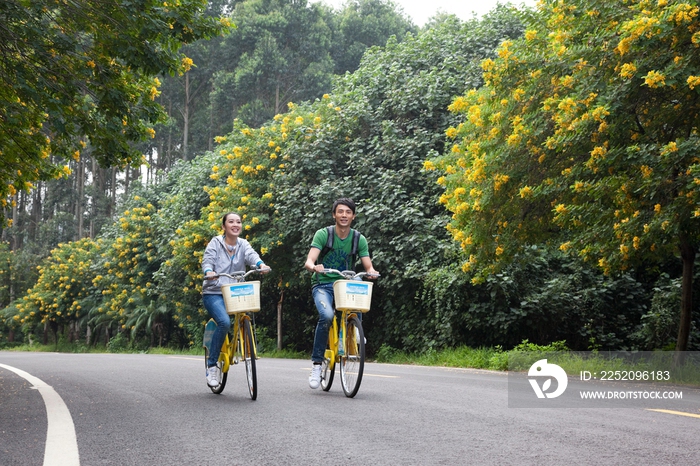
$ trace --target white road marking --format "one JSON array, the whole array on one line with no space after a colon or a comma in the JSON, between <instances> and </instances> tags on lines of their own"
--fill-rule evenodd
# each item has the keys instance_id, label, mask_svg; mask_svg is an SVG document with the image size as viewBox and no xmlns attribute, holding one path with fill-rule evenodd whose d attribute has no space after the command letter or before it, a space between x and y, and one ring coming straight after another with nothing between
<instances>
[{"instance_id":1,"label":"white road marking","mask_svg":"<svg viewBox=\"0 0 700 466\"><path fill-rule=\"evenodd\" d=\"M46 407L48 424L43 466L80 466L78 447L74 424L68 408L55 390L40 379L24 371L0 363L0 367L4 368L15 373L32 384L34 389L38 390L42 396Z\"/></svg>"}]
</instances>

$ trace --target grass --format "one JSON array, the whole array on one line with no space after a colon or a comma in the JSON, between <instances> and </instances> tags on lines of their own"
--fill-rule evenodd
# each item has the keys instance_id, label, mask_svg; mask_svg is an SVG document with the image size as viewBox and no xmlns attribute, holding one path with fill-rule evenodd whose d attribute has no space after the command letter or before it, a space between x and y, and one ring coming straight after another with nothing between
<instances>
[{"instance_id":1,"label":"grass","mask_svg":"<svg viewBox=\"0 0 700 466\"><path fill-rule=\"evenodd\" d=\"M535 360L546 359L550 363L558 364L569 376L579 376L583 370L596 374L599 378L604 371L613 378L627 376L627 380L642 377L649 377L653 371L655 377L661 375L668 378L668 384L688 385L696 387L700 387L700 361L697 356L690 357L680 366L674 365L674 352L650 352L628 353L623 357L618 353L592 352L571 352L560 342L544 346L533 345L526 341L509 351L505 351L500 348L476 348L462 347L437 351L429 350L420 354L409 353L386 347L381 347L376 357L377 362L396 364L411 364L463 368L473 368L500 371L509 371L527 372Z\"/></svg>"},{"instance_id":2,"label":"grass","mask_svg":"<svg viewBox=\"0 0 700 466\"><path fill-rule=\"evenodd\" d=\"M501 347L487 348L470 348L465 346L449 349L431 349L421 353L406 352L383 345L375 355L373 361L384 363L483 369L499 371L527 371L535 358L545 359L562 367L569 375L578 375L584 370L592 373L606 371L670 371L672 383L700 386L700 362L695 358L678 368L673 363L673 352L639 353L648 356L641 360L631 362L602 353L589 352L584 354L569 351L563 342L556 342L546 346L535 345L525 341L511 350L505 351ZM136 353L203 356L204 352L202 348L194 348L183 350L161 347L140 349L130 348L126 345L100 345L87 347L83 344L70 343L59 341L58 344L43 345L36 342L2 349L12 351L90 353ZM259 348L260 356L267 358L296 359L308 359L309 355L304 352L287 350L267 349Z\"/></svg>"}]
</instances>

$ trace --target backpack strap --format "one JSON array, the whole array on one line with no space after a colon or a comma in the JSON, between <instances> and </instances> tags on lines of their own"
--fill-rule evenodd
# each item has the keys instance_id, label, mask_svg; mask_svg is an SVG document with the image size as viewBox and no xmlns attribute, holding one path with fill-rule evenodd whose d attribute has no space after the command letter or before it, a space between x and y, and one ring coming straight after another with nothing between
<instances>
[{"instance_id":1,"label":"backpack strap","mask_svg":"<svg viewBox=\"0 0 700 466\"><path fill-rule=\"evenodd\" d=\"M360 234L358 230L352 229L353 238L352 241L352 245L351 256L353 256L353 264L355 261L355 257L357 254L359 246Z\"/></svg>"},{"instance_id":2,"label":"backpack strap","mask_svg":"<svg viewBox=\"0 0 700 466\"><path fill-rule=\"evenodd\" d=\"M326 226L327 236L327 240L319 256L318 263L322 263L325 255L333 249L333 245L335 233L335 226Z\"/></svg>"}]
</instances>

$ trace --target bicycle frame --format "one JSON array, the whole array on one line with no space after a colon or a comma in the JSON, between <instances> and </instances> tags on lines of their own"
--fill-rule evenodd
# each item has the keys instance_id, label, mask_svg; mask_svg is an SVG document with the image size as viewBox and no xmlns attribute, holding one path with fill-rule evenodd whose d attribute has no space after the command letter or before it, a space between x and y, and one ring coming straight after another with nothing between
<instances>
[{"instance_id":1,"label":"bicycle frame","mask_svg":"<svg viewBox=\"0 0 700 466\"><path fill-rule=\"evenodd\" d=\"M348 339L345 331L339 331L346 329L348 320L352 317L357 317L356 313L352 311L336 311L336 314L333 319L331 328L329 332L329 349L326 349L324 356L329 360L329 370L333 370L336 364L345 353L349 352ZM340 321L344 324L341 326L338 325L338 313L340 313ZM338 349L342 348L342 352Z\"/></svg>"},{"instance_id":2,"label":"bicycle frame","mask_svg":"<svg viewBox=\"0 0 700 466\"><path fill-rule=\"evenodd\" d=\"M232 316L232 333L226 335L219 358L222 363L222 372L228 372L230 365L238 364L243 357L243 347L245 344L242 329L244 320L252 323L250 316L245 313L237 313ZM252 340L252 351L251 353L256 360L258 359L255 339ZM230 334L235 338L235 345L231 343Z\"/></svg>"},{"instance_id":3,"label":"bicycle frame","mask_svg":"<svg viewBox=\"0 0 700 466\"><path fill-rule=\"evenodd\" d=\"M235 306L227 312L231 321L231 330L225 337L220 352L217 365L221 366L221 375L218 386L208 386L213 393L219 394L224 390L231 365L237 365L241 360L245 363L248 388L252 400L257 399L257 378L256 371L257 349L251 317L248 313L256 311L259 307L252 306L244 301L247 306ZM253 269L248 272L236 272L232 275L223 273L219 274L230 278L239 283L245 282L245 277L252 273L258 273L260 269ZM206 325L216 327L215 321L211 319ZM207 348L207 342L205 329L205 348ZM205 360L208 351L205 349ZM229 309L228 301L225 306Z\"/></svg>"}]
</instances>

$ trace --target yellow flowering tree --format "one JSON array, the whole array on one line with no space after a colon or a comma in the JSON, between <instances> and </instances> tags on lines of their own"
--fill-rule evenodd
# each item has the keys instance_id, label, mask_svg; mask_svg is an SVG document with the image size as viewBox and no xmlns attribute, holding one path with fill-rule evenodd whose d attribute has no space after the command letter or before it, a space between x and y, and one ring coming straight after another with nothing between
<instances>
[{"instance_id":1,"label":"yellow flowering tree","mask_svg":"<svg viewBox=\"0 0 700 466\"><path fill-rule=\"evenodd\" d=\"M462 115L462 122L446 134L455 142L448 152L425 165L443 172L439 182L446 188L440 200L454 214L448 228L467 254L463 269L473 273L476 283L501 268L528 245L545 242L598 265L607 273L653 264L680 254L683 266L681 313L677 349L686 350L691 321L693 266L700 239L700 24L699 7L694 3L665 0L614 0L607 2L588 0L543 0L538 12L527 18L527 31L523 40L503 42L496 59L482 62L486 86L454 100L450 110Z\"/></svg>"},{"instance_id":2,"label":"yellow flowering tree","mask_svg":"<svg viewBox=\"0 0 700 466\"><path fill-rule=\"evenodd\" d=\"M79 241L59 244L39 268L39 280L11 309L12 313L11 317L15 324L32 332L38 324L43 324L45 330L50 328L56 337L59 327L70 326L69 339L77 336L80 324L86 321L91 306L89 302L95 276L94 266L99 256L101 242L86 238Z\"/></svg>"},{"instance_id":3,"label":"yellow flowering tree","mask_svg":"<svg viewBox=\"0 0 700 466\"><path fill-rule=\"evenodd\" d=\"M175 2L141 2L139 8L134 8L132 2L117 0L105 3L80 0L70 2L5 0L0 15L0 43L4 44L0 65L0 122L0 159L4 160L0 174L0 199L5 199L16 190L29 190L32 182L60 177L65 163L82 150L81 142L89 141L93 155L104 166L123 166L142 157L133 143L153 137L152 125L164 119L163 107L154 100L158 93L158 75L186 71L188 64L179 50L182 45L218 35L231 28L228 19L208 16L205 2L197 0L179 0Z\"/></svg>"},{"instance_id":4,"label":"yellow flowering tree","mask_svg":"<svg viewBox=\"0 0 700 466\"><path fill-rule=\"evenodd\" d=\"M209 182L201 188L208 197L208 201L202 209L198 218L188 220L175 231L175 235L170 241L173 256L164 263L168 268L175 268L183 273L185 284L175 293L178 319L199 323L207 315L201 304L201 285L202 281L201 260L206 245L213 236L222 234L221 218L226 212L235 212L242 216L244 230L241 236L247 239L273 269L277 269L279 256L269 252L283 243L274 226L275 202L273 176L284 171L286 157L282 149L297 123L295 116L278 117L271 125L254 129L248 127L237 120L233 132L226 136L217 138L218 146L216 155L210 168Z\"/></svg>"},{"instance_id":5,"label":"yellow flowering tree","mask_svg":"<svg viewBox=\"0 0 700 466\"><path fill-rule=\"evenodd\" d=\"M157 208L150 202L137 195L130 200L128 209L124 211L114 226L109 243L102 254L99 264L99 274L93 279L93 285L103 297L90 312L90 322L96 330L105 327L119 326L121 331L129 331L134 334L141 329L151 334L153 330L158 331L163 327L155 325L167 315L167 306L159 300L154 280L154 274L159 268L161 260L156 250L156 233L153 218Z\"/></svg>"}]
</instances>

